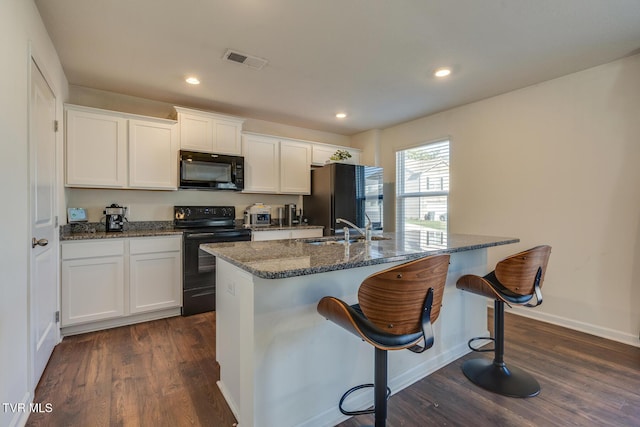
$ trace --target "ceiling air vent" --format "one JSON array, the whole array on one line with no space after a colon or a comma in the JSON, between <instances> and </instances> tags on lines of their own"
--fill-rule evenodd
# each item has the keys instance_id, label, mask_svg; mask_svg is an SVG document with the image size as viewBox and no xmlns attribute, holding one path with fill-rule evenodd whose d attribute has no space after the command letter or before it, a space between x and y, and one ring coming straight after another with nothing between
<instances>
[{"instance_id":1,"label":"ceiling air vent","mask_svg":"<svg viewBox=\"0 0 640 427\"><path fill-rule=\"evenodd\" d=\"M246 66L253 69L260 70L269 62L265 59L253 56L243 53L229 49L228 49L223 56L225 60Z\"/></svg>"}]
</instances>

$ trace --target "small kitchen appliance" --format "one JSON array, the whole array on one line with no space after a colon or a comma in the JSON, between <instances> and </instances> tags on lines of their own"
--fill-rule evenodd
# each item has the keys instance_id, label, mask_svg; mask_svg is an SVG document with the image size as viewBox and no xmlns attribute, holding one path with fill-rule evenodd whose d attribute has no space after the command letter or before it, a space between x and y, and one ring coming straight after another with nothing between
<instances>
[{"instance_id":1,"label":"small kitchen appliance","mask_svg":"<svg viewBox=\"0 0 640 427\"><path fill-rule=\"evenodd\" d=\"M285 225L290 226L294 226L299 224L299 216L298 216L296 204L284 204L284 215L285 220L284 221Z\"/></svg>"},{"instance_id":2,"label":"small kitchen appliance","mask_svg":"<svg viewBox=\"0 0 640 427\"><path fill-rule=\"evenodd\" d=\"M271 226L271 207L262 203L255 203L248 207L245 212L245 227L262 226Z\"/></svg>"},{"instance_id":3,"label":"small kitchen appliance","mask_svg":"<svg viewBox=\"0 0 640 427\"><path fill-rule=\"evenodd\" d=\"M244 187L244 158L240 156L234 156L219 154L187 151L181 150L179 157L179 189L186 189L215 190L222 190L241 191Z\"/></svg>"},{"instance_id":4,"label":"small kitchen appliance","mask_svg":"<svg viewBox=\"0 0 640 427\"><path fill-rule=\"evenodd\" d=\"M110 206L106 207L103 213L106 215L106 219L105 226L106 232L120 232L124 231L124 223L126 219L126 207L122 207L115 203Z\"/></svg>"}]
</instances>

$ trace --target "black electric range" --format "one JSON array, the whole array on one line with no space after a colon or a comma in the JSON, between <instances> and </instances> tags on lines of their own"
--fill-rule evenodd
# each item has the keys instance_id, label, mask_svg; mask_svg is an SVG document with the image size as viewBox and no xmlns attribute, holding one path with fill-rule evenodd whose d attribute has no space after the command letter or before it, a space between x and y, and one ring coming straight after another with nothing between
<instances>
[{"instance_id":1,"label":"black electric range","mask_svg":"<svg viewBox=\"0 0 640 427\"><path fill-rule=\"evenodd\" d=\"M215 257L200 249L200 244L251 240L251 231L240 226L236 226L235 215L235 208L231 206L174 206L174 228L183 230L183 298L182 315L187 316L199 313L215 310L216 274L216 266Z\"/></svg>"}]
</instances>

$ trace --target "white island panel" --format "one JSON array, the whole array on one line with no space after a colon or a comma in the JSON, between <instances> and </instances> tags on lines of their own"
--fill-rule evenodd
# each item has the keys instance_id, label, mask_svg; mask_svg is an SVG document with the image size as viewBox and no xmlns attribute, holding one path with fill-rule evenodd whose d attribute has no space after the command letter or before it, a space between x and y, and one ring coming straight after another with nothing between
<instances>
[{"instance_id":1,"label":"white island panel","mask_svg":"<svg viewBox=\"0 0 640 427\"><path fill-rule=\"evenodd\" d=\"M323 296L330 295L355 304L357 290L363 279L369 275L401 263L387 263L280 279L265 279L253 275L218 257L217 327L216 356L221 368L220 387L241 426L332 426L348 418L339 412L338 401L345 391L355 385L373 382L374 348L317 314L316 305ZM435 345L421 355L406 351L390 351L388 375L390 388L395 393L467 353L467 340L471 337L488 334L485 299L455 289L455 282L463 274L486 274L486 248L452 253L441 315L434 327ZM364 393L350 400L353 407L358 409L373 404L373 395Z\"/></svg>"}]
</instances>

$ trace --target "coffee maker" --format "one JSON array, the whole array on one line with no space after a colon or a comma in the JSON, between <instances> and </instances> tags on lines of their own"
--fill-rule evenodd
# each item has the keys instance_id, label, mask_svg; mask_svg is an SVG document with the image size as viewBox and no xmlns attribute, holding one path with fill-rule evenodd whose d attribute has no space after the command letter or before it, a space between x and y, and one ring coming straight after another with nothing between
<instances>
[{"instance_id":1,"label":"coffee maker","mask_svg":"<svg viewBox=\"0 0 640 427\"><path fill-rule=\"evenodd\" d=\"M106 216L106 221L105 226L106 232L120 232L124 231L124 223L126 219L126 207L122 207L115 203L105 208L104 213Z\"/></svg>"}]
</instances>

